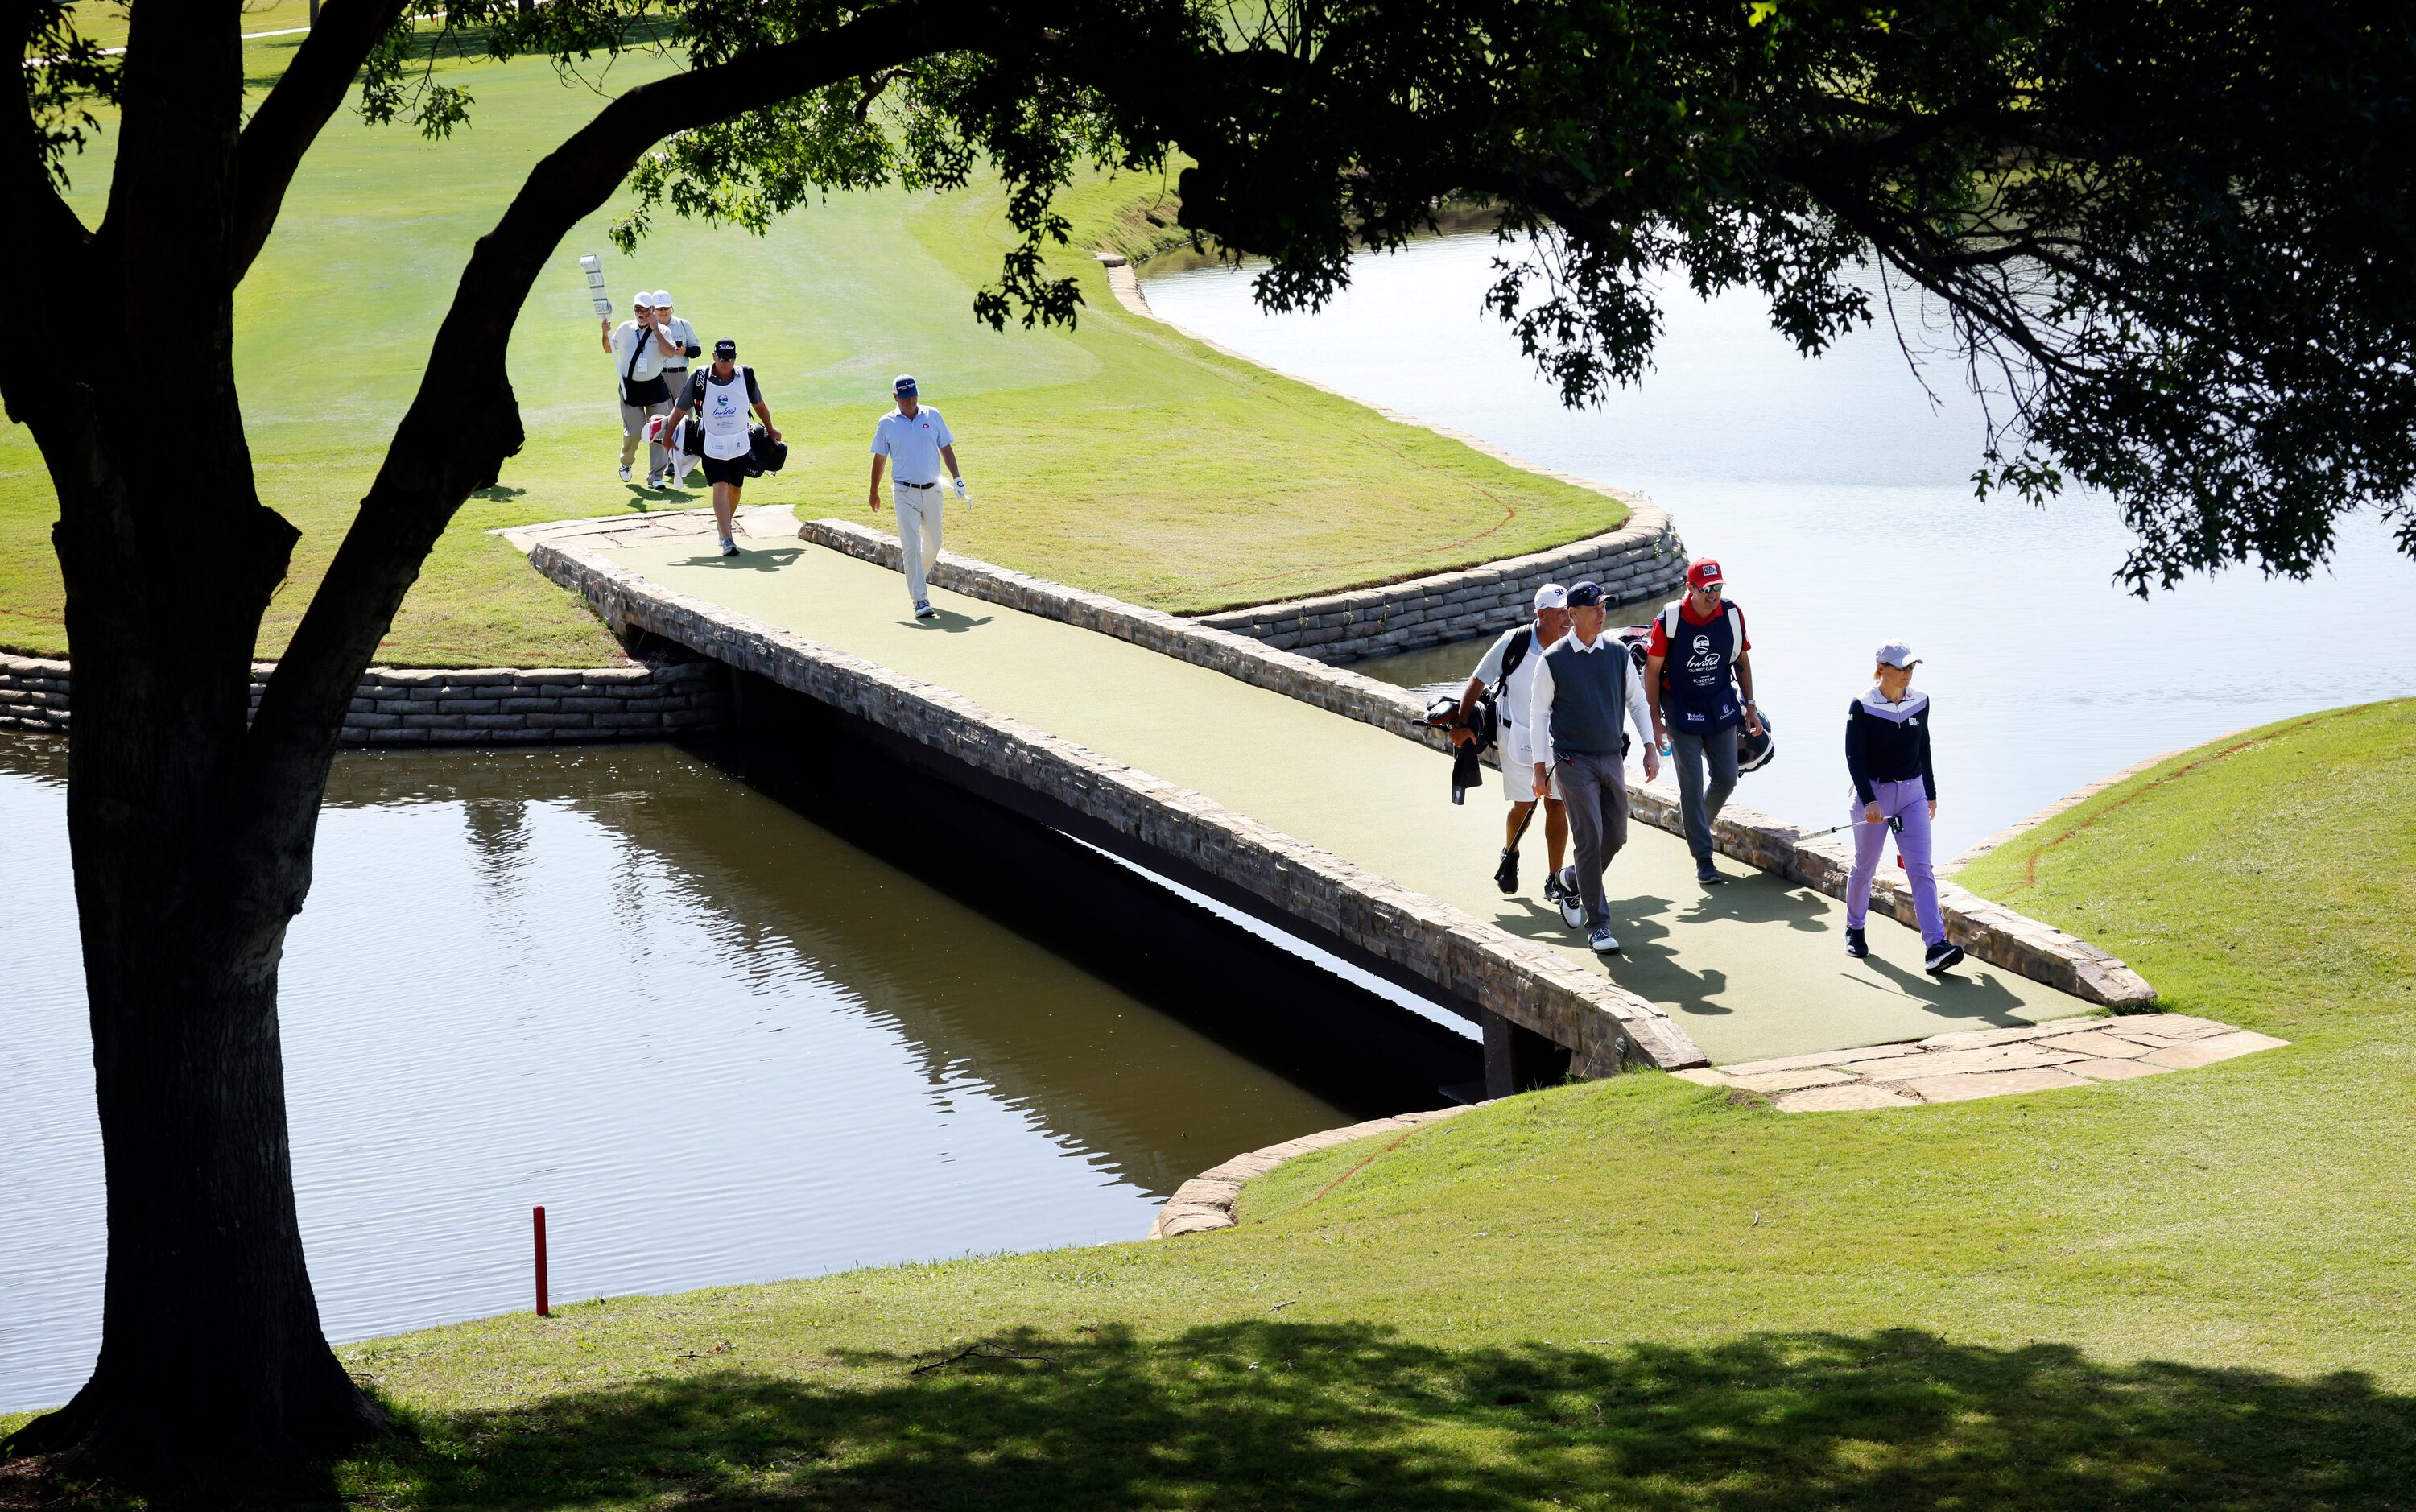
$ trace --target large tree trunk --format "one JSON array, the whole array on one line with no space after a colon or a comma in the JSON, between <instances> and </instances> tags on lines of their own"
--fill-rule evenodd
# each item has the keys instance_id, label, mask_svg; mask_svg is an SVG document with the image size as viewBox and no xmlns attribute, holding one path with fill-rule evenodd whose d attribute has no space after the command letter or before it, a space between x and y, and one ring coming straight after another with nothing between
<instances>
[{"instance_id":1,"label":"large tree trunk","mask_svg":"<svg viewBox=\"0 0 2416 1512\"><path fill-rule=\"evenodd\" d=\"M87 811L71 818L88 959L98 1107L108 1180L109 1250L101 1348L94 1373L69 1406L31 1431L23 1447L65 1449L137 1480L214 1463L321 1458L357 1442L385 1421L342 1369L324 1338L295 1217L277 1008L277 967L285 920L239 914L133 865Z\"/></svg>"}]
</instances>

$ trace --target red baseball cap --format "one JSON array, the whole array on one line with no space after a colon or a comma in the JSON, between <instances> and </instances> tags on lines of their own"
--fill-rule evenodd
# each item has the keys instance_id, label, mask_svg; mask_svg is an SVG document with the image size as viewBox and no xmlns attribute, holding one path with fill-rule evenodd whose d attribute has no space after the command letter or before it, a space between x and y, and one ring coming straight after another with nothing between
<instances>
[{"instance_id":1,"label":"red baseball cap","mask_svg":"<svg viewBox=\"0 0 2416 1512\"><path fill-rule=\"evenodd\" d=\"M1689 564L1686 573L1686 580L1690 588L1699 589L1723 582L1724 579L1720 566L1716 560L1708 557L1696 559Z\"/></svg>"}]
</instances>

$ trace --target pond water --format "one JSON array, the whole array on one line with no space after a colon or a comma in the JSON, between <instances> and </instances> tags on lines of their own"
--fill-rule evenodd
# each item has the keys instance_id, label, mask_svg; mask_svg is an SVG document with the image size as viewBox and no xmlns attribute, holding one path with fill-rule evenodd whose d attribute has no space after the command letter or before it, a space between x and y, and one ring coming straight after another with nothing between
<instances>
[{"instance_id":1,"label":"pond water","mask_svg":"<svg viewBox=\"0 0 2416 1512\"><path fill-rule=\"evenodd\" d=\"M548 1206L554 1297L566 1300L808 1275L859 1264L1138 1238L1173 1185L1235 1153L1362 1116L1270 1071L677 748L637 747L559 751L348 753L336 763L310 905L292 929L282 976L284 1039L300 1217L326 1329L340 1341L529 1307L529 1208ZM0 1411L58 1403L81 1383L97 1348L103 1256L103 1188L65 824L63 742L0 735L0 954L10 973L0 1037Z\"/></svg>"},{"instance_id":2,"label":"pond water","mask_svg":"<svg viewBox=\"0 0 2416 1512\"><path fill-rule=\"evenodd\" d=\"M1150 279L1145 292L1161 317L1278 369L1483 439L1527 460L1651 497L1669 510L1691 552L1717 556L1748 619L1759 696L1779 734L1780 757L1742 785L1737 801L1802 824L1845 818L1841 718L1883 640L1904 637L1925 660L1917 680L1936 699L1941 851L1951 854L2087 781L2148 756L2303 711L2416 693L2416 566L2394 554L2378 520L2353 521L2331 573L2302 584L2235 571L2138 600L2112 584L2128 538L2106 499L2069 497L2040 510L2010 499L1975 501L1970 480L1984 436L1981 409L1943 354L1925 354L1934 407L1889 329L1860 331L1817 360L1796 355L1752 296L1669 295L1656 370L1595 411L1568 412L1479 302L1498 248L1481 235L1440 238L1357 261L1351 290L1321 314L1268 316L1250 302L1248 271L1210 266ZM1362 663L1361 670L1405 684L1463 683L1479 645Z\"/></svg>"}]
</instances>

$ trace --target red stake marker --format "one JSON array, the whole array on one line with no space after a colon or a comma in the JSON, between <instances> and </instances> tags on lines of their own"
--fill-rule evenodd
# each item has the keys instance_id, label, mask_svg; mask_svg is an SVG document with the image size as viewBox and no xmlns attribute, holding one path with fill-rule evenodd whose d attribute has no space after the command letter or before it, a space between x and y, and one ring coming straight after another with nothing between
<instances>
[{"instance_id":1,"label":"red stake marker","mask_svg":"<svg viewBox=\"0 0 2416 1512\"><path fill-rule=\"evenodd\" d=\"M550 1316L545 1207L539 1205L533 1208L536 1313L541 1317Z\"/></svg>"}]
</instances>

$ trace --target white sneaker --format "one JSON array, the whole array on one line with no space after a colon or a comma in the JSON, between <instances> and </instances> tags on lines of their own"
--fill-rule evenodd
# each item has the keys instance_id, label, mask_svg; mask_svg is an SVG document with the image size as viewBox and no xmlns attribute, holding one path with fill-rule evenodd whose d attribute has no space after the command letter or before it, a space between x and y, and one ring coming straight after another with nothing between
<instances>
[{"instance_id":1,"label":"white sneaker","mask_svg":"<svg viewBox=\"0 0 2416 1512\"><path fill-rule=\"evenodd\" d=\"M618 475L621 481L627 483L632 479L632 468L627 465L623 465L618 468Z\"/></svg>"},{"instance_id":2,"label":"white sneaker","mask_svg":"<svg viewBox=\"0 0 2416 1512\"><path fill-rule=\"evenodd\" d=\"M936 616L937 612L928 599L916 599L914 605L914 617L919 619Z\"/></svg>"},{"instance_id":3,"label":"white sneaker","mask_svg":"<svg viewBox=\"0 0 2416 1512\"><path fill-rule=\"evenodd\" d=\"M720 538L719 545L720 554L725 557L740 554L740 550L732 537L725 537Z\"/></svg>"},{"instance_id":4,"label":"white sneaker","mask_svg":"<svg viewBox=\"0 0 2416 1512\"><path fill-rule=\"evenodd\" d=\"M1612 954L1621 952L1621 945L1608 926L1595 927L1589 934L1589 944L1592 949L1600 954Z\"/></svg>"},{"instance_id":5,"label":"white sneaker","mask_svg":"<svg viewBox=\"0 0 2416 1512\"><path fill-rule=\"evenodd\" d=\"M1561 883L1560 910L1565 924L1572 929L1582 929L1585 925L1584 908L1574 866L1563 869L1560 875Z\"/></svg>"}]
</instances>

